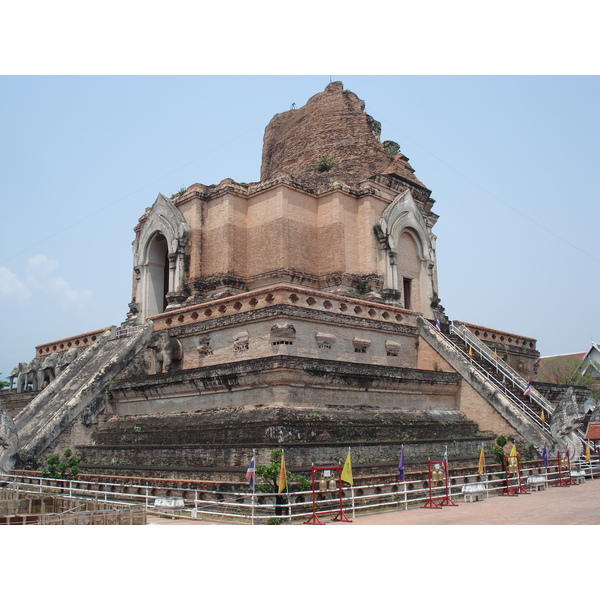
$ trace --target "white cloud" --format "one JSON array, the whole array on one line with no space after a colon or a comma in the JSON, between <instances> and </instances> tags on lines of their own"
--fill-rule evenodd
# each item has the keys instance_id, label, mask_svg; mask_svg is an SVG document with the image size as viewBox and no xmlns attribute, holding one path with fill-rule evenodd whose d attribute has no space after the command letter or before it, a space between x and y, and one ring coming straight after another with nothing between
<instances>
[{"instance_id":1,"label":"white cloud","mask_svg":"<svg viewBox=\"0 0 600 600\"><path fill-rule=\"evenodd\" d=\"M26 283L18 279L17 275L8 268L6 267L0 266L0 300L4 300L20 302L25 302L32 296Z\"/></svg>"},{"instance_id":2,"label":"white cloud","mask_svg":"<svg viewBox=\"0 0 600 600\"><path fill-rule=\"evenodd\" d=\"M92 297L92 292L88 289L77 290L62 276L55 274L59 265L58 261L49 258L43 255L38 255L28 259L25 279L21 279L8 268L0 266L0 299L7 303L22 303L27 302L33 298L47 302L58 301L59 306L64 310L75 310L82 313L88 305Z\"/></svg>"},{"instance_id":3,"label":"white cloud","mask_svg":"<svg viewBox=\"0 0 600 600\"><path fill-rule=\"evenodd\" d=\"M28 259L27 274L27 282L30 290L39 290L57 298L62 309L74 309L81 312L85 309L92 297L92 293L90 289L77 290L72 288L70 284L64 277L58 276L53 273L58 267L58 261L49 258L43 255L37 255Z\"/></svg>"}]
</instances>

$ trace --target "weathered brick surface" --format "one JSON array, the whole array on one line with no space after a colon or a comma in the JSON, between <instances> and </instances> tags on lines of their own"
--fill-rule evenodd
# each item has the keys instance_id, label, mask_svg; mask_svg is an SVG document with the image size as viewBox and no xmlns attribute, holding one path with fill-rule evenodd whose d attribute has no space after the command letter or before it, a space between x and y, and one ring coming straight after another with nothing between
<instances>
[{"instance_id":1,"label":"weathered brick surface","mask_svg":"<svg viewBox=\"0 0 600 600\"><path fill-rule=\"evenodd\" d=\"M421 369L448 372L455 372L454 368L435 350L431 346L424 338L418 338L418 357L417 368Z\"/></svg>"},{"instance_id":2,"label":"weathered brick surface","mask_svg":"<svg viewBox=\"0 0 600 600\"><path fill-rule=\"evenodd\" d=\"M481 395L466 381L462 380L460 386L459 403L459 409L469 419L481 424L487 431L491 431L498 435L503 434L510 440L516 439L521 440L521 436L489 403L482 399Z\"/></svg>"},{"instance_id":3,"label":"weathered brick surface","mask_svg":"<svg viewBox=\"0 0 600 600\"><path fill-rule=\"evenodd\" d=\"M329 83L324 91L310 98L305 106L275 115L265 129L261 173L262 181L286 174L317 184L336 179L347 182L357 182L376 174L392 171L422 186L403 155L390 156L380 142L380 124L364 111L364 102L349 90L344 90L341 81ZM333 161L330 170L318 171L317 162L322 155L330 155Z\"/></svg>"}]
</instances>

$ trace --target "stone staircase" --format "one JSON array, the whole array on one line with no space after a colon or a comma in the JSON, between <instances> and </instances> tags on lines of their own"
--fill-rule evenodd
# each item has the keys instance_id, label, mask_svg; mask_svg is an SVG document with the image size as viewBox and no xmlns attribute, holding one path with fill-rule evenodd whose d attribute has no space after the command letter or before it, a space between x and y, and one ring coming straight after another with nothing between
<instances>
[{"instance_id":1,"label":"stone staircase","mask_svg":"<svg viewBox=\"0 0 600 600\"><path fill-rule=\"evenodd\" d=\"M552 405L533 388L528 396L523 395L527 382L515 371L500 359L492 359L493 351L469 332L458 329L457 325L451 326L449 335L437 331L433 325L423 318L418 318L419 332L424 339L471 385L527 440L534 444L539 453L545 445L549 448L554 444L548 421L553 411ZM543 409L547 422L541 419Z\"/></svg>"},{"instance_id":2,"label":"stone staircase","mask_svg":"<svg viewBox=\"0 0 600 600\"><path fill-rule=\"evenodd\" d=\"M74 420L85 411L92 413L98 410L106 386L123 368L132 357L143 348L152 333L153 323L149 321L132 335L119 338L115 337L115 328L108 329L95 342L76 358L74 362L45 388L16 416L15 421L19 439L18 453L21 458L29 456L40 456Z\"/></svg>"},{"instance_id":3,"label":"stone staircase","mask_svg":"<svg viewBox=\"0 0 600 600\"><path fill-rule=\"evenodd\" d=\"M543 409L546 420L551 417L551 409L547 407L541 406L528 395L523 394L524 390L516 381L503 375L502 369L498 365L494 366L487 361L483 359L477 351L472 349L472 356L469 356L469 344L454 332L446 336L455 346L463 351L476 366L479 370L483 370L488 374L488 378L507 392L508 395L513 396L518 399L519 403L526 407L525 411L530 417L535 419L544 430L550 431L549 427L541 417ZM550 403L547 404L551 407Z\"/></svg>"}]
</instances>

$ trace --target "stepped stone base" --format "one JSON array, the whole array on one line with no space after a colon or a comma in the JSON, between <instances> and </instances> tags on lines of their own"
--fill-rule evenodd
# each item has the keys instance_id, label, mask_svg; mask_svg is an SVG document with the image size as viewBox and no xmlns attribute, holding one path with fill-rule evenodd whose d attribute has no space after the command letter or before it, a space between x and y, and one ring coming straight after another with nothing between
<instances>
[{"instance_id":1,"label":"stepped stone base","mask_svg":"<svg viewBox=\"0 0 600 600\"><path fill-rule=\"evenodd\" d=\"M352 451L353 468L365 472L392 471L398 461L402 445L405 445L405 459L414 465L427 463L428 459L442 458L446 447L453 457L476 457L483 441L491 445L494 436L483 436L476 425L456 410L375 410L371 407L322 406L317 408L294 408L278 406L253 406L175 414L122 416L112 418L92 436L97 445L77 447L87 472L170 477L185 476L233 481L241 480L252 454L256 450L258 465L270 462L270 450L284 448L287 468L293 472L310 473L311 464L335 466L343 462L350 446Z\"/></svg>"}]
</instances>

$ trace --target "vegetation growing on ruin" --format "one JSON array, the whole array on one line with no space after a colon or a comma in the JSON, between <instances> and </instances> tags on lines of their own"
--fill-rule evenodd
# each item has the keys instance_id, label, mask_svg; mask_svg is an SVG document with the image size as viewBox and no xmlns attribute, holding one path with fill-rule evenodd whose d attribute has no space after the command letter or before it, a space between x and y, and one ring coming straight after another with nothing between
<instances>
[{"instance_id":1,"label":"vegetation growing on ruin","mask_svg":"<svg viewBox=\"0 0 600 600\"><path fill-rule=\"evenodd\" d=\"M66 479L76 477L80 471L78 466L80 459L75 456L70 449L66 449L63 454L62 459L59 454L54 454L48 457L47 461L47 465L42 471L42 477L48 477L58 479Z\"/></svg>"},{"instance_id":2,"label":"vegetation growing on ruin","mask_svg":"<svg viewBox=\"0 0 600 600\"><path fill-rule=\"evenodd\" d=\"M332 167L334 160L332 156L327 154L325 154L318 157L317 162L317 171L322 172L328 171Z\"/></svg>"},{"instance_id":3,"label":"vegetation growing on ruin","mask_svg":"<svg viewBox=\"0 0 600 600\"><path fill-rule=\"evenodd\" d=\"M386 152L389 156L393 156L399 154L400 150L400 145L396 142L388 140L388 141L383 142L383 146Z\"/></svg>"}]
</instances>

